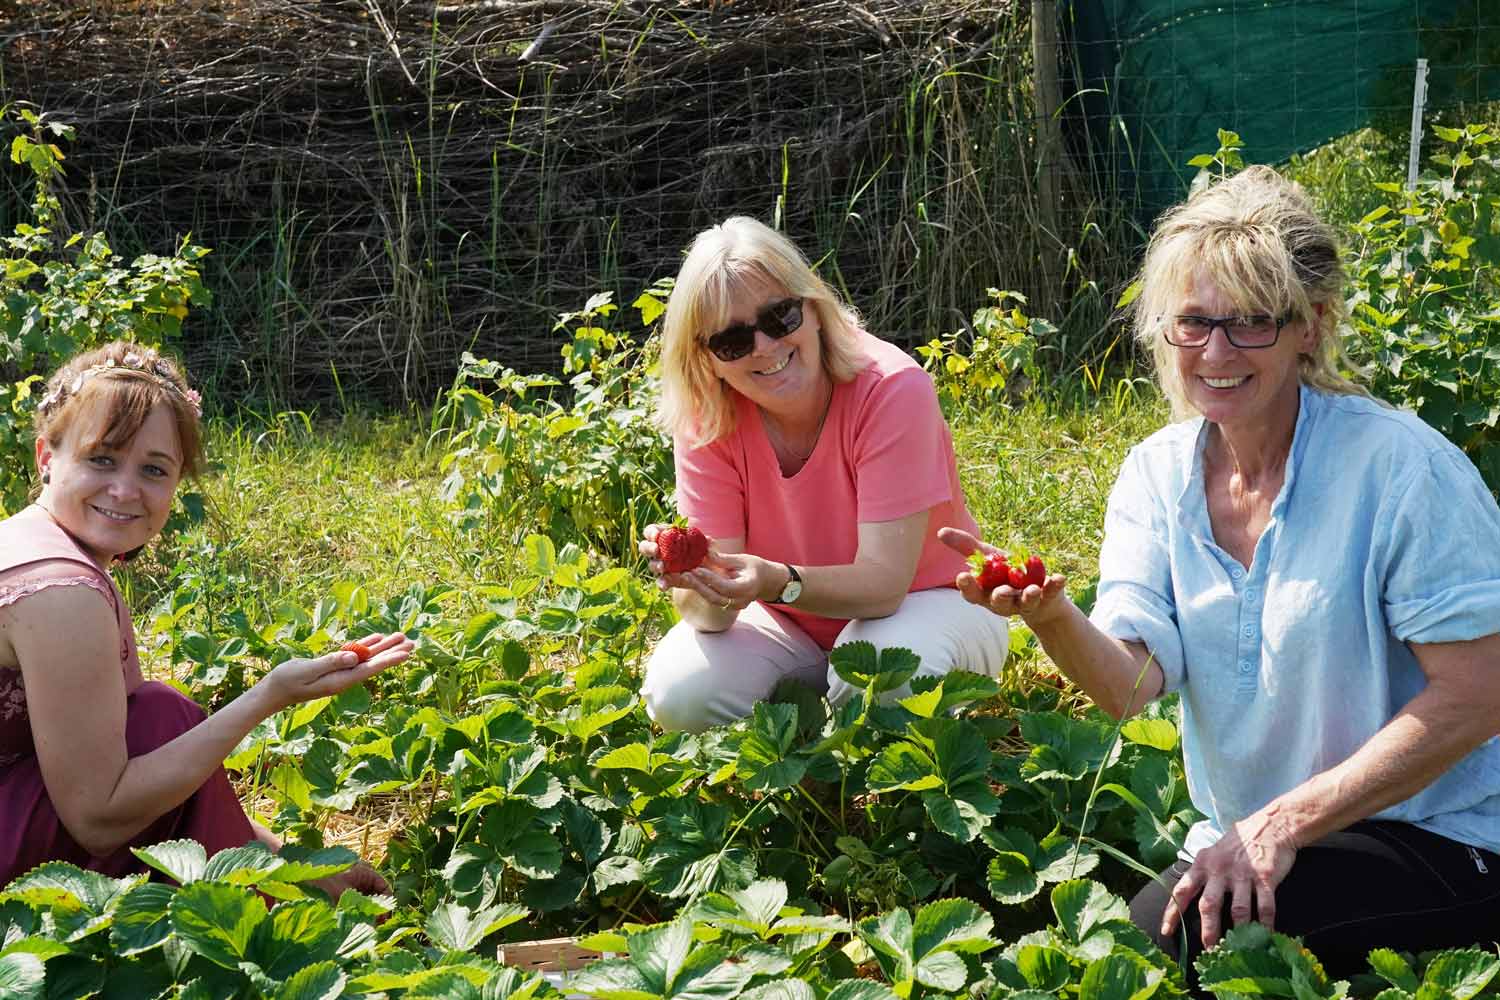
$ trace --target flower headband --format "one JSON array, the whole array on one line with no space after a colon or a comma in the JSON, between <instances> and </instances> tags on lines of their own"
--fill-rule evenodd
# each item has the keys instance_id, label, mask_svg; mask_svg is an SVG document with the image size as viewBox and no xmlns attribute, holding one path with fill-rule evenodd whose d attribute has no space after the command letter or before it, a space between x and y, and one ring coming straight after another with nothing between
<instances>
[{"instance_id":1,"label":"flower headband","mask_svg":"<svg viewBox=\"0 0 1500 1000\"><path fill-rule=\"evenodd\" d=\"M197 417L202 417L201 395L194 389L180 387L170 376L170 371L161 359L131 351L118 361L111 359L84 369L76 375L67 386L59 385L40 399L38 406L39 412L46 412L59 406L67 396L76 394L87 380L97 375L114 371L126 372L131 371L142 373L187 402Z\"/></svg>"}]
</instances>

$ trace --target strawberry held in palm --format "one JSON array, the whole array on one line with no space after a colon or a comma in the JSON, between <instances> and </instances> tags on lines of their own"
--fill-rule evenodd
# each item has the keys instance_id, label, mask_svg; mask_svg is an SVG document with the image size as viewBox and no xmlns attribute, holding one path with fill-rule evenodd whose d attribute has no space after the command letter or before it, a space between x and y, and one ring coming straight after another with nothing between
<instances>
[{"instance_id":1,"label":"strawberry held in palm","mask_svg":"<svg viewBox=\"0 0 1500 1000\"><path fill-rule=\"evenodd\" d=\"M708 552L708 539L697 527L673 525L663 530L657 535L656 544L658 555L667 573L686 573L702 563Z\"/></svg>"}]
</instances>

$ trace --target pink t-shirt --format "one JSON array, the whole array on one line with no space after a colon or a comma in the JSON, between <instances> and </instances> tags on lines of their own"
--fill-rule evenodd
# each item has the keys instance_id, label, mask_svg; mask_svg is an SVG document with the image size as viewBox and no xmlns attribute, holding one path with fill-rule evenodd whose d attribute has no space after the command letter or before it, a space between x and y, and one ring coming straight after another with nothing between
<instances>
[{"instance_id":1,"label":"pink t-shirt","mask_svg":"<svg viewBox=\"0 0 1500 1000\"><path fill-rule=\"evenodd\" d=\"M739 396L735 431L700 448L691 448L680 436L674 444L678 510L711 538L746 538L746 551L767 559L802 566L848 565L857 555L859 523L891 521L930 509L927 533L910 591L952 586L964 559L935 538L938 528L951 525L977 534L977 527L963 500L951 436L929 375L900 348L865 333L860 346L870 362L851 382L835 385L823 430L807 463L792 477L783 477L756 405ZM831 649L846 620L809 614L792 607L771 604L771 610L786 614L824 649Z\"/></svg>"}]
</instances>

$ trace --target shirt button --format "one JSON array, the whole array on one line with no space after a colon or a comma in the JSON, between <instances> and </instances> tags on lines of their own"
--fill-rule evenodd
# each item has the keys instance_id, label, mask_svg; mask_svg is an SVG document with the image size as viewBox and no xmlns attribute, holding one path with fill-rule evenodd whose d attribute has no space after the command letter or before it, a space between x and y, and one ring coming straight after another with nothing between
<instances>
[{"instance_id":1,"label":"shirt button","mask_svg":"<svg viewBox=\"0 0 1500 1000\"><path fill-rule=\"evenodd\" d=\"M1242 634L1245 638L1249 638L1253 637L1255 631L1253 626L1247 625L1242 630Z\"/></svg>"},{"instance_id":2,"label":"shirt button","mask_svg":"<svg viewBox=\"0 0 1500 1000\"><path fill-rule=\"evenodd\" d=\"M1257 590L1253 589L1250 589L1245 592L1245 598L1247 601L1254 602L1258 599L1259 595Z\"/></svg>"},{"instance_id":3,"label":"shirt button","mask_svg":"<svg viewBox=\"0 0 1500 1000\"><path fill-rule=\"evenodd\" d=\"M1237 581L1243 578L1245 574L1243 570L1239 568L1234 568L1231 572L1232 578Z\"/></svg>"},{"instance_id":4,"label":"shirt button","mask_svg":"<svg viewBox=\"0 0 1500 1000\"><path fill-rule=\"evenodd\" d=\"M1239 669L1241 673L1248 673L1251 671L1252 665L1249 660L1243 660L1239 662Z\"/></svg>"}]
</instances>

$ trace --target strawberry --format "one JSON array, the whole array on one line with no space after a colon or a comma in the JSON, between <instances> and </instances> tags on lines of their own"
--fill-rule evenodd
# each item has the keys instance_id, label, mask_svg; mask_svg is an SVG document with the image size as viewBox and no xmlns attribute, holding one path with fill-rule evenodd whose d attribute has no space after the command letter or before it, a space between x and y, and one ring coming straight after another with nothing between
<instances>
[{"instance_id":1,"label":"strawberry","mask_svg":"<svg viewBox=\"0 0 1500 1000\"><path fill-rule=\"evenodd\" d=\"M1025 561L1026 577L1026 583L1040 587L1044 585L1047 577L1046 570L1043 562L1038 555L1033 554Z\"/></svg>"},{"instance_id":2,"label":"strawberry","mask_svg":"<svg viewBox=\"0 0 1500 1000\"><path fill-rule=\"evenodd\" d=\"M1026 570L1022 567L1010 567L1008 571L1008 583L1014 589L1018 591L1022 590L1027 586L1028 579Z\"/></svg>"},{"instance_id":3,"label":"strawberry","mask_svg":"<svg viewBox=\"0 0 1500 1000\"><path fill-rule=\"evenodd\" d=\"M372 650L366 645L360 642L354 641L348 641L341 645L340 651L356 653L355 654L359 663L363 663L370 659L373 655Z\"/></svg>"},{"instance_id":4,"label":"strawberry","mask_svg":"<svg viewBox=\"0 0 1500 1000\"><path fill-rule=\"evenodd\" d=\"M689 526L673 525L659 532L656 538L658 555L666 573L685 573L699 566L707 555L709 543L707 538L699 528Z\"/></svg>"},{"instance_id":5,"label":"strawberry","mask_svg":"<svg viewBox=\"0 0 1500 1000\"><path fill-rule=\"evenodd\" d=\"M987 593L997 587L1008 583L1010 568L1004 554L996 553L986 557L979 553L975 553L970 558L977 584L981 590Z\"/></svg>"}]
</instances>

